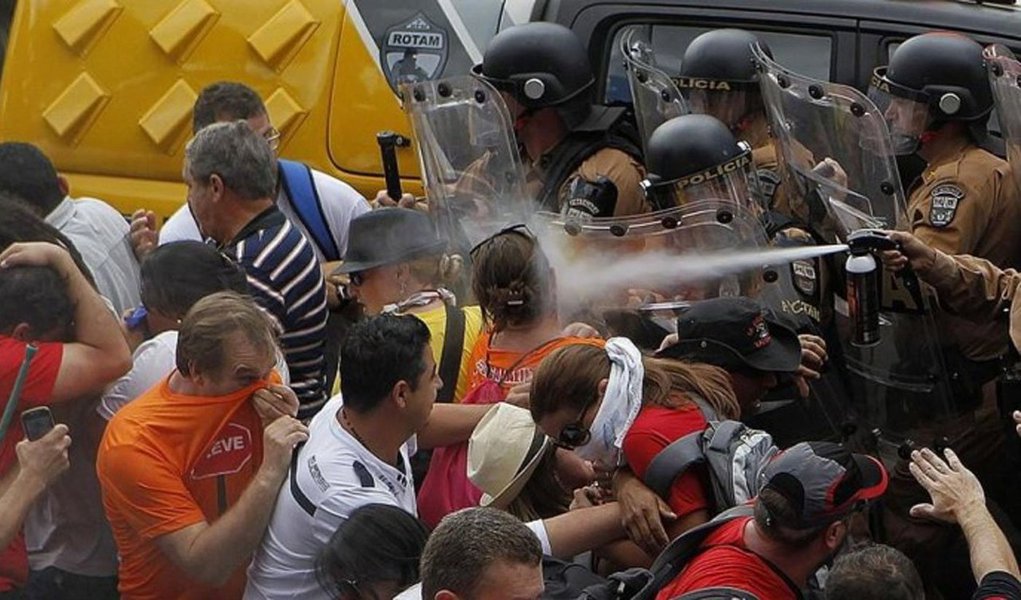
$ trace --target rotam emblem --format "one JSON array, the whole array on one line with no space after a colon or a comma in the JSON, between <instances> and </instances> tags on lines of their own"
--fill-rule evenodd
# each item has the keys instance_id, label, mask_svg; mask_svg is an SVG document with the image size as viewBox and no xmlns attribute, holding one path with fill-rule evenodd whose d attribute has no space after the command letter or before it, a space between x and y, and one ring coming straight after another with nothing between
<instances>
[{"instance_id":1,"label":"rotam emblem","mask_svg":"<svg viewBox=\"0 0 1021 600\"><path fill-rule=\"evenodd\" d=\"M390 27L385 33L381 41L380 54L380 64L395 93L400 84L421 82L437 78L441 75L446 64L448 53L448 34L446 30L432 22L422 13L417 13L409 19Z\"/></svg>"},{"instance_id":2,"label":"rotam emblem","mask_svg":"<svg viewBox=\"0 0 1021 600\"><path fill-rule=\"evenodd\" d=\"M192 479L202 479L238 473L252 458L253 451L251 430L237 423L228 423L210 445L203 457L199 459L192 469L191 475Z\"/></svg>"}]
</instances>

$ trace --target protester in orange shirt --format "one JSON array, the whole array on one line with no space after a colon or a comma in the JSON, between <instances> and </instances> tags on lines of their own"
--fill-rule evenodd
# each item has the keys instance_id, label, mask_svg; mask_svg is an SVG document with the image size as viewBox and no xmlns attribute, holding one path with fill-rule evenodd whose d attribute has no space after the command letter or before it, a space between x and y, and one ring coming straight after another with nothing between
<instances>
[{"instance_id":1,"label":"protester in orange shirt","mask_svg":"<svg viewBox=\"0 0 1021 600\"><path fill-rule=\"evenodd\" d=\"M536 240L523 224L503 230L477 245L470 254L473 265L472 288L489 328L480 337L473 348L469 364L470 376L467 393L462 400L462 404L492 404L503 401L522 406L528 406L530 380L535 369L545 356L564 345L583 343L601 346L603 341L571 336L561 326L558 318L554 276L547 258ZM461 443L435 450L418 496L419 515L425 523L433 527L446 515L459 509L477 505L483 493L467 479L468 443ZM596 477L593 468L569 451L557 450L557 473L564 485L570 489L587 485Z\"/></svg>"},{"instance_id":2,"label":"protester in orange shirt","mask_svg":"<svg viewBox=\"0 0 1021 600\"><path fill-rule=\"evenodd\" d=\"M121 558L119 591L124 599L241 598L244 586L244 570L266 527L295 445L307 439L307 428L293 418L299 404L291 389L275 384L275 343L271 324L256 306L236 293L224 292L210 295L196 303L182 321L177 351L177 369L166 379L118 412L109 424L99 450L97 468L103 491L105 509L113 529Z\"/></svg>"},{"instance_id":3,"label":"protester in orange shirt","mask_svg":"<svg viewBox=\"0 0 1021 600\"><path fill-rule=\"evenodd\" d=\"M548 355L562 346L579 343L587 343L602 347L602 341L568 335L558 319L554 274L547 259L538 242L523 225L503 230L472 249L473 275L472 288L490 327L480 338L474 347L471 360L472 369L469 389L475 389L487 380L497 383L510 401L518 403L527 402L528 385L537 366Z\"/></svg>"}]
</instances>

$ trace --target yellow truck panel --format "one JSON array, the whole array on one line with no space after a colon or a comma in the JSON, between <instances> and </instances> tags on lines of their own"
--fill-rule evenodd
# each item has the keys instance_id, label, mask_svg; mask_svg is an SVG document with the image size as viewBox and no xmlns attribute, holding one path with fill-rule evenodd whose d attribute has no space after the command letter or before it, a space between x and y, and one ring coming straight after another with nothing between
<instances>
[{"instance_id":1,"label":"yellow truck panel","mask_svg":"<svg viewBox=\"0 0 1021 600\"><path fill-rule=\"evenodd\" d=\"M371 198L383 186L376 133L387 129L411 136L395 90L399 77L462 75L478 57L478 45L496 32L501 14L501 0L215 0L17 0L0 83L0 140L29 141L41 147L71 182L73 195L106 199L126 214L145 206L166 218L186 197L180 179L184 146L191 135L191 107L201 88L218 80L236 80L251 86L264 99L272 122L282 132L280 154L337 176ZM401 172L409 191L420 191L417 156L411 147L399 150ZM469 32L457 11L471 9L473 30Z\"/></svg>"}]
</instances>

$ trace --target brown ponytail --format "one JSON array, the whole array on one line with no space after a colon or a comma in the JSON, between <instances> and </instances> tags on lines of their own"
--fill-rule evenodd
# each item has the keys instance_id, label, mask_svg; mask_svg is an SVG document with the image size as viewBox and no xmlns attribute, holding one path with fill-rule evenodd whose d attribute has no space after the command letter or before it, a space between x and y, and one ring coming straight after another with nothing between
<instances>
[{"instance_id":1,"label":"brown ponytail","mask_svg":"<svg viewBox=\"0 0 1021 600\"><path fill-rule=\"evenodd\" d=\"M483 243L473 254L472 290L488 322L492 323L495 331L532 324L550 314L555 309L550 264L535 239L524 230L511 230L499 234Z\"/></svg>"}]
</instances>

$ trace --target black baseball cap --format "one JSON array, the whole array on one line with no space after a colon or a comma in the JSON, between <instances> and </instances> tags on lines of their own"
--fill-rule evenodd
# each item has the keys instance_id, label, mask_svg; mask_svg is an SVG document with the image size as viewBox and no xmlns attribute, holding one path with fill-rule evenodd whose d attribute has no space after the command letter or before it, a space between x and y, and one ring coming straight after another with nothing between
<instances>
[{"instance_id":1,"label":"black baseball cap","mask_svg":"<svg viewBox=\"0 0 1021 600\"><path fill-rule=\"evenodd\" d=\"M760 476L763 491L769 489L783 497L799 516L793 523L777 521L779 525L795 529L811 529L827 525L849 514L863 502L877 498L885 492L888 484L888 474L882 464L871 456L852 453L841 445L833 442L801 442L778 454L763 467ZM763 504L772 517L778 513L775 507Z\"/></svg>"},{"instance_id":2,"label":"black baseball cap","mask_svg":"<svg viewBox=\"0 0 1021 600\"><path fill-rule=\"evenodd\" d=\"M750 368L766 372L795 373L801 364L801 346L796 333L756 301L745 297L720 297L695 303L677 319L678 343L660 351L657 356L664 358L681 358L703 362L725 368Z\"/></svg>"}]
</instances>

